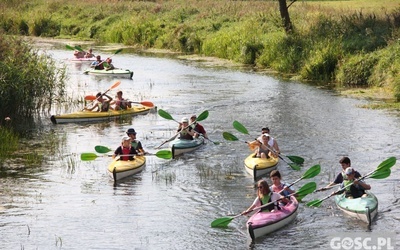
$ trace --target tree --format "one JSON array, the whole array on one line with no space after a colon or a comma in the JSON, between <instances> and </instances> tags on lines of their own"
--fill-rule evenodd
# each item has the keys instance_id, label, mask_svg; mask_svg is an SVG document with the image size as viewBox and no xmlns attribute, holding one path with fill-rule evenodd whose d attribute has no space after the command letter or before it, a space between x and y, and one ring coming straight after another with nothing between
<instances>
[{"instance_id":1,"label":"tree","mask_svg":"<svg viewBox=\"0 0 400 250\"><path fill-rule=\"evenodd\" d=\"M280 13L286 33L290 33L293 29L293 27L290 18L289 12L288 10L291 5L298 0L292 0L292 1L288 6L286 0L278 0L279 4L279 9Z\"/></svg>"}]
</instances>

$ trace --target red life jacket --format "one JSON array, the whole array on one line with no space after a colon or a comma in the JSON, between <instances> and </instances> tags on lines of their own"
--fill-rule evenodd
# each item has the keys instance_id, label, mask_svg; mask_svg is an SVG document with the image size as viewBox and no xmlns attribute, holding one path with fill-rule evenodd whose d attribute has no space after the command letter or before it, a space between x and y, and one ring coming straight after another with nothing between
<instances>
[{"instance_id":1,"label":"red life jacket","mask_svg":"<svg viewBox=\"0 0 400 250\"><path fill-rule=\"evenodd\" d=\"M129 156L128 155L130 154L131 150L131 148L122 147L122 154L127 156L121 156L120 159L124 161L128 161L129 160Z\"/></svg>"}]
</instances>

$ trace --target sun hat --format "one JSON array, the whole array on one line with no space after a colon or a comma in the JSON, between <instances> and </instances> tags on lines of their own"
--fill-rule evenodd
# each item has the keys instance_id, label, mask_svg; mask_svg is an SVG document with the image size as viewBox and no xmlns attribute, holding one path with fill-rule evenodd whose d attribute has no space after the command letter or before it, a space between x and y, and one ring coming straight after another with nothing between
<instances>
[{"instance_id":1,"label":"sun hat","mask_svg":"<svg viewBox=\"0 0 400 250\"><path fill-rule=\"evenodd\" d=\"M349 175L353 173L354 171L352 167L348 167L347 169L346 167L345 174L348 175Z\"/></svg>"},{"instance_id":2,"label":"sun hat","mask_svg":"<svg viewBox=\"0 0 400 250\"><path fill-rule=\"evenodd\" d=\"M135 129L131 128L129 128L126 132L127 135L132 134L136 135Z\"/></svg>"},{"instance_id":3,"label":"sun hat","mask_svg":"<svg viewBox=\"0 0 400 250\"><path fill-rule=\"evenodd\" d=\"M123 136L122 138L122 142L130 140L130 137L126 136Z\"/></svg>"},{"instance_id":4,"label":"sun hat","mask_svg":"<svg viewBox=\"0 0 400 250\"><path fill-rule=\"evenodd\" d=\"M185 118L182 118L181 122L184 123L188 123L188 118L184 117Z\"/></svg>"}]
</instances>

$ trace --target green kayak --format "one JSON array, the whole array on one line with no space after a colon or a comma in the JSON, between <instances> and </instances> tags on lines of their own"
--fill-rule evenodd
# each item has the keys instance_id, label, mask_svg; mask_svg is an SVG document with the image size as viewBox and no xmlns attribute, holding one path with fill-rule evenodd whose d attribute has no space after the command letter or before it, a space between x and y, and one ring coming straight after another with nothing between
<instances>
[{"instance_id":1,"label":"green kayak","mask_svg":"<svg viewBox=\"0 0 400 250\"><path fill-rule=\"evenodd\" d=\"M370 225L372 221L377 214L378 210L378 200L375 195L368 191L366 191L366 197L355 198L355 199L346 198L344 194L336 195L335 198L335 202L339 209L340 209L352 217L357 218L367 223Z\"/></svg>"}]
</instances>

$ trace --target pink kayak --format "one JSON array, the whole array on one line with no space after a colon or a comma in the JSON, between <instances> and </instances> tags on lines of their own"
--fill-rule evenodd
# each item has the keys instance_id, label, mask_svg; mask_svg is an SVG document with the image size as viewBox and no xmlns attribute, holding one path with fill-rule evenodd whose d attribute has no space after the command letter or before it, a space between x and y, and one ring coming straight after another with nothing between
<instances>
[{"instance_id":1,"label":"pink kayak","mask_svg":"<svg viewBox=\"0 0 400 250\"><path fill-rule=\"evenodd\" d=\"M70 61L75 62L91 62L96 61L96 57L91 57L93 58L74 58L70 59Z\"/></svg>"},{"instance_id":2,"label":"pink kayak","mask_svg":"<svg viewBox=\"0 0 400 250\"><path fill-rule=\"evenodd\" d=\"M285 226L290 223L295 219L297 215L297 211L299 204L295 197L291 195L290 202L283 206L280 210L276 210L272 212L258 212L252 215L249 219L247 223L247 227L251 238L253 242L257 238L275 231Z\"/></svg>"}]
</instances>

